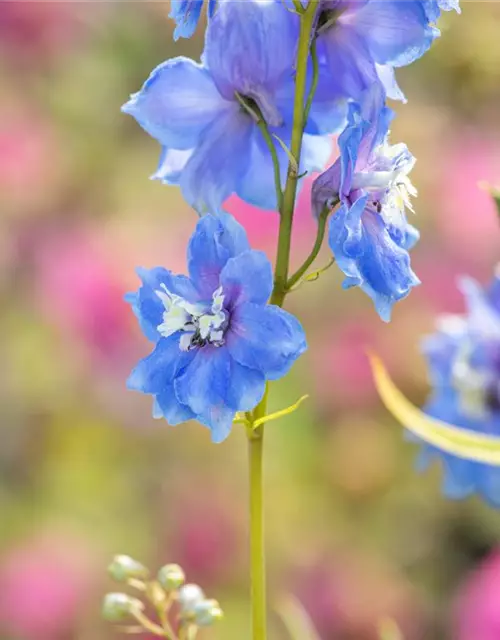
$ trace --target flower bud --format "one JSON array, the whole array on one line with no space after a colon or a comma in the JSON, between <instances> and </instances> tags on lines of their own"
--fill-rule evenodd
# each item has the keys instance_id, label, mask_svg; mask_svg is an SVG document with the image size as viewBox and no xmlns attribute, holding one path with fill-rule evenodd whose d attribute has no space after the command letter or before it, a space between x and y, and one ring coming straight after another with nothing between
<instances>
[{"instance_id":1,"label":"flower bud","mask_svg":"<svg viewBox=\"0 0 500 640\"><path fill-rule=\"evenodd\" d=\"M134 611L142 611L144 608L144 604L136 598L131 597L123 593L108 593L104 598L102 608L102 615L104 619L110 622L120 622L129 618Z\"/></svg>"},{"instance_id":2,"label":"flower bud","mask_svg":"<svg viewBox=\"0 0 500 640\"><path fill-rule=\"evenodd\" d=\"M118 582L124 582L130 579L137 579L141 580L147 578L149 573L147 568L139 562L126 555L116 555L111 563L108 567L108 572L113 579Z\"/></svg>"},{"instance_id":3,"label":"flower bud","mask_svg":"<svg viewBox=\"0 0 500 640\"><path fill-rule=\"evenodd\" d=\"M180 566L176 564L168 564L159 569L157 578L159 583L166 591L170 591L178 589L185 581L185 576L184 572Z\"/></svg>"},{"instance_id":4,"label":"flower bud","mask_svg":"<svg viewBox=\"0 0 500 640\"><path fill-rule=\"evenodd\" d=\"M223 612L217 600L211 599L200 601L196 606L194 612L194 621L199 627L209 626L223 617Z\"/></svg>"},{"instance_id":5,"label":"flower bud","mask_svg":"<svg viewBox=\"0 0 500 640\"><path fill-rule=\"evenodd\" d=\"M183 614L193 614L197 605L204 600L205 596L202 590L198 585L192 584L185 584L179 589L178 596L178 600Z\"/></svg>"}]
</instances>

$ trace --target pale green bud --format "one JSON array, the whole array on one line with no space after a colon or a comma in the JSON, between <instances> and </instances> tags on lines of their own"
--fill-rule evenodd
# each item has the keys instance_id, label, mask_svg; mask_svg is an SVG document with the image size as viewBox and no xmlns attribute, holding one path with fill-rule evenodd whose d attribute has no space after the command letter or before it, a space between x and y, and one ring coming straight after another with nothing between
<instances>
[{"instance_id":1,"label":"pale green bud","mask_svg":"<svg viewBox=\"0 0 500 640\"><path fill-rule=\"evenodd\" d=\"M102 615L104 619L110 622L121 622L130 618L130 617L134 611L142 611L144 608L144 604L136 598L131 597L124 593L107 593L104 598L102 608Z\"/></svg>"},{"instance_id":2,"label":"pale green bud","mask_svg":"<svg viewBox=\"0 0 500 640\"><path fill-rule=\"evenodd\" d=\"M194 620L197 625L201 627L209 626L222 619L223 615L222 610L217 600L212 599L208 599L200 602L196 605L194 612Z\"/></svg>"},{"instance_id":3,"label":"pale green bud","mask_svg":"<svg viewBox=\"0 0 500 640\"><path fill-rule=\"evenodd\" d=\"M111 563L108 567L108 571L111 577L116 581L121 582L125 582L130 579L135 579L142 580L147 579L149 573L147 568L139 562L126 555L116 555Z\"/></svg>"},{"instance_id":4,"label":"pale green bud","mask_svg":"<svg viewBox=\"0 0 500 640\"><path fill-rule=\"evenodd\" d=\"M161 586L167 591L172 591L178 589L185 581L185 575L183 570L178 564L168 564L159 569L157 579Z\"/></svg>"},{"instance_id":5,"label":"pale green bud","mask_svg":"<svg viewBox=\"0 0 500 640\"><path fill-rule=\"evenodd\" d=\"M181 609L184 614L193 614L197 605L205 599L204 593L198 585L192 584L184 584L179 590L178 595L178 599Z\"/></svg>"}]
</instances>

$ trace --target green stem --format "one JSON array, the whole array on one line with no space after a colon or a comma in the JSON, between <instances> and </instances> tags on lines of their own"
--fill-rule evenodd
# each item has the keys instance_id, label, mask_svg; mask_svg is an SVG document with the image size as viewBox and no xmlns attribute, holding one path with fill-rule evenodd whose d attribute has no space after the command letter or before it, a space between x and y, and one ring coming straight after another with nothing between
<instances>
[{"instance_id":1,"label":"green stem","mask_svg":"<svg viewBox=\"0 0 500 640\"><path fill-rule=\"evenodd\" d=\"M304 121L307 123L312 105L313 100L316 92L319 80L319 64L317 52L317 44L315 36L311 43L310 50L313 70L313 74L311 86L308 94L307 99L305 110L305 117Z\"/></svg>"},{"instance_id":2,"label":"green stem","mask_svg":"<svg viewBox=\"0 0 500 640\"><path fill-rule=\"evenodd\" d=\"M263 511L263 479L262 475L263 459L263 426L259 426L248 439L249 447L250 497L250 532L251 582L252 624L252 636L254 640L266 640L266 591L265 558Z\"/></svg>"},{"instance_id":3,"label":"green stem","mask_svg":"<svg viewBox=\"0 0 500 640\"><path fill-rule=\"evenodd\" d=\"M290 152L295 160L296 166L300 166L303 134L306 122L305 104L309 50L313 25L317 6L315 2L310 2L302 15L301 20L298 48L294 103L294 113ZM287 178L281 210L280 223L273 293L270 302L281 307L285 299L289 265L291 242L291 235L298 180L297 172L291 161L288 168Z\"/></svg>"},{"instance_id":4,"label":"green stem","mask_svg":"<svg viewBox=\"0 0 500 640\"><path fill-rule=\"evenodd\" d=\"M277 254L274 276L274 285L270 303L282 306L286 295L291 243L291 235L298 180L303 134L306 122L306 103L307 69L312 30L317 7L315 2L310 2L305 9L301 9L301 22L297 56L293 125L290 152L293 158L288 167L285 190L280 202L280 223ZM252 614L252 640L266 640L267 635L266 620L266 591L263 500L263 443L265 423L255 429L248 431L249 451L250 534L250 559ZM267 413L267 400L269 387L267 383L264 396L253 412L253 420L262 419ZM275 162L275 179L277 183L276 166Z\"/></svg>"},{"instance_id":5,"label":"green stem","mask_svg":"<svg viewBox=\"0 0 500 640\"><path fill-rule=\"evenodd\" d=\"M288 280L286 284L286 292L289 292L292 288L304 275L317 257L321 249L326 231L326 226L329 215L331 213L332 209L337 203L334 203L329 206L324 208L321 213L318 220L318 227L316 239L310 254L301 266Z\"/></svg>"},{"instance_id":6,"label":"green stem","mask_svg":"<svg viewBox=\"0 0 500 640\"><path fill-rule=\"evenodd\" d=\"M248 112L250 116L254 119L263 137L270 152L273 164L274 180L277 200L278 210L281 210L283 198L283 192L281 182L280 164L275 145L264 117L257 104L249 104L247 100L239 93L235 91L235 96L238 101L244 110Z\"/></svg>"}]
</instances>

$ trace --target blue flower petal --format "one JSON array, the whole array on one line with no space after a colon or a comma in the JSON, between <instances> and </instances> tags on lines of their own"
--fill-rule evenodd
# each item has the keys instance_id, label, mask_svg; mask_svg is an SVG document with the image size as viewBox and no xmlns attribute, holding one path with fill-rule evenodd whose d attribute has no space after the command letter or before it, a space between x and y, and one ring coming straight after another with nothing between
<instances>
[{"instance_id":1,"label":"blue flower petal","mask_svg":"<svg viewBox=\"0 0 500 640\"><path fill-rule=\"evenodd\" d=\"M184 150L170 149L167 147L162 147L158 166L156 171L151 177L152 180L158 180L165 184L178 185L183 170L192 153L192 150Z\"/></svg>"},{"instance_id":2,"label":"blue flower petal","mask_svg":"<svg viewBox=\"0 0 500 640\"><path fill-rule=\"evenodd\" d=\"M314 218L318 218L324 208L332 198L338 197L340 193L342 171L341 160L339 157L330 167L316 178L313 183L311 195L311 207Z\"/></svg>"},{"instance_id":3,"label":"blue flower petal","mask_svg":"<svg viewBox=\"0 0 500 640\"><path fill-rule=\"evenodd\" d=\"M436 22L440 16L441 10L447 11L454 10L458 13L461 12L459 4L459 0L423 0L424 7L428 18L430 22Z\"/></svg>"},{"instance_id":4,"label":"blue flower petal","mask_svg":"<svg viewBox=\"0 0 500 640\"><path fill-rule=\"evenodd\" d=\"M198 350L193 360L175 380L175 389L177 398L195 413L199 421L211 429L213 442L222 442L229 434L236 411L251 410L260 400L264 392L265 378L260 374L240 366L232 360L227 349L223 347L217 348L208 346Z\"/></svg>"},{"instance_id":5,"label":"blue flower petal","mask_svg":"<svg viewBox=\"0 0 500 640\"><path fill-rule=\"evenodd\" d=\"M243 179L239 183L237 190L237 195L246 202L263 209L276 211L278 207L274 177L274 169L271 155L260 131L254 127L246 152L248 159L248 168ZM288 158L285 152L279 144L275 143L276 152L279 160L281 177L281 184L284 185L288 166Z\"/></svg>"},{"instance_id":6,"label":"blue flower petal","mask_svg":"<svg viewBox=\"0 0 500 640\"><path fill-rule=\"evenodd\" d=\"M304 332L302 326L294 316L273 305L269 305L262 307L249 302L237 307L233 313L230 327L226 335L226 344L231 355L236 361L245 366L262 372L268 379L272 380L280 378L288 372L294 362L307 348Z\"/></svg>"},{"instance_id":7,"label":"blue flower petal","mask_svg":"<svg viewBox=\"0 0 500 640\"><path fill-rule=\"evenodd\" d=\"M230 309L240 304L247 302L258 304L265 304L271 295L273 284L273 274L271 265L264 252L250 250L228 260L220 275L220 284L223 288L225 308Z\"/></svg>"},{"instance_id":8,"label":"blue flower petal","mask_svg":"<svg viewBox=\"0 0 500 640\"><path fill-rule=\"evenodd\" d=\"M252 131L255 125L249 115L242 112L236 101L230 110L220 114L204 131L198 145L194 150L183 171L180 182L183 195L187 202L201 214L209 212L215 213L219 212L224 201L237 190L245 179L249 164L248 150Z\"/></svg>"},{"instance_id":9,"label":"blue flower petal","mask_svg":"<svg viewBox=\"0 0 500 640\"><path fill-rule=\"evenodd\" d=\"M292 14L279 2L263 2L259 0L246 0L242 2L223 2L208 26L203 60L210 69L221 93L228 99L232 99L235 90L246 96L254 98L266 116L266 120L271 124L270 116L275 110L272 104L267 110L264 98L273 95L276 87L286 73L291 76L295 55L299 23L298 16Z\"/></svg>"},{"instance_id":10,"label":"blue flower petal","mask_svg":"<svg viewBox=\"0 0 500 640\"><path fill-rule=\"evenodd\" d=\"M430 25L427 14L420 0L376 0L367 4L357 12L354 21L354 25L357 32L367 44L374 61L380 64L390 64L394 66L401 66L409 64L423 55L429 48L435 38L439 35L439 31Z\"/></svg>"},{"instance_id":11,"label":"blue flower petal","mask_svg":"<svg viewBox=\"0 0 500 640\"><path fill-rule=\"evenodd\" d=\"M171 10L169 16L176 21L176 27L174 31L174 40L178 40L179 37L190 38L196 29L200 16L203 4L203 0L171 0Z\"/></svg>"},{"instance_id":12,"label":"blue flower petal","mask_svg":"<svg viewBox=\"0 0 500 640\"><path fill-rule=\"evenodd\" d=\"M347 277L344 287L358 286L373 299L377 312L384 321L389 321L393 304L408 295L411 289L420 282L410 267L410 258L407 250L402 247L406 232L404 227L401 231L403 241L399 244L391 237L390 228L379 214L366 207L368 196L362 196L351 208L343 204L330 220L329 227L329 244L338 265Z\"/></svg>"},{"instance_id":13,"label":"blue flower petal","mask_svg":"<svg viewBox=\"0 0 500 640\"><path fill-rule=\"evenodd\" d=\"M318 45L319 55L326 60L329 80L325 77L324 82L330 81L332 93L357 101L365 90L378 81L378 76L374 61L369 51L364 37L351 26L341 25L328 31L318 39Z\"/></svg>"},{"instance_id":14,"label":"blue flower petal","mask_svg":"<svg viewBox=\"0 0 500 640\"><path fill-rule=\"evenodd\" d=\"M196 416L189 408L178 401L175 393L173 380L172 383L165 387L155 398L157 407L162 417L166 419L171 426L176 426L181 423L191 419L194 419Z\"/></svg>"},{"instance_id":15,"label":"blue flower petal","mask_svg":"<svg viewBox=\"0 0 500 640\"><path fill-rule=\"evenodd\" d=\"M122 111L133 116L144 129L164 146L176 149L190 149L196 146L204 129L223 114L233 104L223 99L215 86L211 76L206 69L187 58L178 57L160 64L151 74L139 92L131 96L130 100L122 107Z\"/></svg>"},{"instance_id":16,"label":"blue flower petal","mask_svg":"<svg viewBox=\"0 0 500 640\"><path fill-rule=\"evenodd\" d=\"M170 386L176 371L180 354L179 343L179 335L175 334L167 338L162 338L157 342L153 351L150 355L140 361L130 375L127 381L127 388L138 391L149 394L160 394Z\"/></svg>"},{"instance_id":17,"label":"blue flower petal","mask_svg":"<svg viewBox=\"0 0 500 640\"><path fill-rule=\"evenodd\" d=\"M245 230L231 215L224 213L217 217L210 215L203 216L197 224L196 229L190 240L188 247L188 268L191 279L196 285L201 294L208 300L219 286L220 275L228 260L250 249Z\"/></svg>"},{"instance_id":18,"label":"blue flower petal","mask_svg":"<svg viewBox=\"0 0 500 640\"><path fill-rule=\"evenodd\" d=\"M126 299L132 306L134 313L138 318L142 329L148 339L155 341L160 337L156 327L161 324L165 308L156 292L162 290L163 283L169 291L176 294L193 303L199 301L199 294L186 276L173 274L169 271L161 267L150 269L138 268L137 272L143 283L136 294L127 294Z\"/></svg>"}]
</instances>

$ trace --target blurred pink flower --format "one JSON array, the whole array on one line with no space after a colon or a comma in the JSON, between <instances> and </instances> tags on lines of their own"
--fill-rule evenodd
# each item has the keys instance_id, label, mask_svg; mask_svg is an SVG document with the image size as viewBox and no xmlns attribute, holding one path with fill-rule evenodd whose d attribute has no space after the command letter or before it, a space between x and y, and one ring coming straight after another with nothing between
<instances>
[{"instance_id":1,"label":"blurred pink flower","mask_svg":"<svg viewBox=\"0 0 500 640\"><path fill-rule=\"evenodd\" d=\"M37 192L46 187L55 172L54 167L58 161L58 149L54 133L49 124L40 115L14 103L3 105L0 110L0 183L1 199L7 197L24 199L29 198L33 191ZM2 3L2 7L13 3ZM28 184L29 188L26 194Z\"/></svg>"},{"instance_id":2,"label":"blurred pink flower","mask_svg":"<svg viewBox=\"0 0 500 640\"><path fill-rule=\"evenodd\" d=\"M28 2L21 0L9 0L1 3L0 20L0 50L10 54L15 61L28 58L40 62L46 56L53 55L61 49L74 44L81 29L82 25L78 18L80 10L77 3L41 0L32 0Z\"/></svg>"},{"instance_id":3,"label":"blurred pink flower","mask_svg":"<svg viewBox=\"0 0 500 640\"><path fill-rule=\"evenodd\" d=\"M500 228L494 204L490 195L478 186L479 181L488 181L495 185L500 179L500 141L485 137L481 132L472 131L459 134L442 153L441 174L437 195L439 199L435 206L437 222L451 250L462 255L474 264L480 261L484 263L498 258L498 244L500 237Z\"/></svg>"},{"instance_id":4,"label":"blurred pink flower","mask_svg":"<svg viewBox=\"0 0 500 640\"><path fill-rule=\"evenodd\" d=\"M110 253L98 245L96 236L87 231L80 229L57 233L43 243L38 254L36 280L39 303L47 319L61 330L76 348L83 343L93 356L119 360L130 353L130 347L134 345L132 328L133 316L123 297L126 291L117 272L117 268L109 258Z\"/></svg>"},{"instance_id":5,"label":"blurred pink flower","mask_svg":"<svg viewBox=\"0 0 500 640\"><path fill-rule=\"evenodd\" d=\"M454 640L498 640L500 636L500 550L497 549L472 573L459 590L453 611Z\"/></svg>"},{"instance_id":6,"label":"blurred pink flower","mask_svg":"<svg viewBox=\"0 0 500 640\"><path fill-rule=\"evenodd\" d=\"M383 618L388 617L396 621L400 627L405 640L423 638L422 632L425 622L417 595L406 580L388 566L358 552L355 554L343 552L336 556L319 557L311 563L296 571L290 582L292 592L303 605L321 640L328 640L339 637L360 640L379 640L378 625Z\"/></svg>"},{"instance_id":7,"label":"blurred pink flower","mask_svg":"<svg viewBox=\"0 0 500 640\"><path fill-rule=\"evenodd\" d=\"M320 402L327 408L333 406L340 406L361 408L371 403L376 395L371 372L366 354L366 349L373 346L376 340L376 329L372 323L352 319L347 323L331 329L327 340L323 341L321 348L314 349L313 355L315 362L313 369L316 380L316 388Z\"/></svg>"},{"instance_id":8,"label":"blurred pink flower","mask_svg":"<svg viewBox=\"0 0 500 640\"><path fill-rule=\"evenodd\" d=\"M246 229L252 248L265 251L272 260L275 254L279 225L279 213L272 211L266 211L248 204L233 195L225 204L225 209L233 215ZM293 251L304 252L303 259L307 256L308 250L313 247L316 231L316 224L311 213L310 199L313 177L306 179L299 195L294 216L293 241Z\"/></svg>"},{"instance_id":9,"label":"blurred pink flower","mask_svg":"<svg viewBox=\"0 0 500 640\"><path fill-rule=\"evenodd\" d=\"M238 577L245 554L242 548L242 520L235 505L227 495L217 495L217 491L212 488L209 500L203 492L186 490L181 492L176 499L177 507L170 506L169 512L175 513L175 522L168 524L169 535L168 552L169 558L182 566L189 580L208 588L212 585L233 582Z\"/></svg>"},{"instance_id":10,"label":"blurred pink flower","mask_svg":"<svg viewBox=\"0 0 500 640\"><path fill-rule=\"evenodd\" d=\"M8 637L19 637L25 640L56 640L64 637L72 630L81 609L92 591L94 584L93 554L88 546L81 540L56 532L52 532L33 538L10 550L0 561L0 630Z\"/></svg>"}]
</instances>

